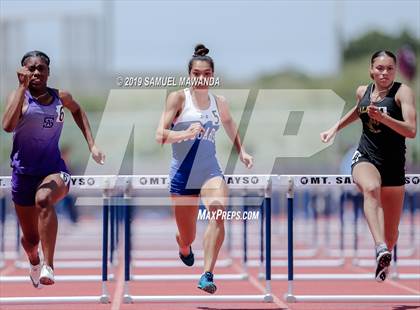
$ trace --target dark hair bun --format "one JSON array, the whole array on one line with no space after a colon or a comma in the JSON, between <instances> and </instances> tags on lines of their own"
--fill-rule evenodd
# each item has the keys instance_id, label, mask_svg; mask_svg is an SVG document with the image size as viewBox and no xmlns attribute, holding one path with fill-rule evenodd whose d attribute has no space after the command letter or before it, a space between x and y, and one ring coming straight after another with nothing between
<instances>
[{"instance_id":1,"label":"dark hair bun","mask_svg":"<svg viewBox=\"0 0 420 310\"><path fill-rule=\"evenodd\" d=\"M198 44L195 46L194 55L195 56L205 56L209 53L209 49L207 48L202 44Z\"/></svg>"}]
</instances>

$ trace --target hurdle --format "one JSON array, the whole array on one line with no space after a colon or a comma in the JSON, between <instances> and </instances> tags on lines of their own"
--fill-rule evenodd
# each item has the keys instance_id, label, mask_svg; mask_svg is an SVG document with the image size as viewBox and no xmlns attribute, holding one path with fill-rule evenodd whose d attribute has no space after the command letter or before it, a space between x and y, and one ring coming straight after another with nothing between
<instances>
[{"instance_id":1,"label":"hurdle","mask_svg":"<svg viewBox=\"0 0 420 310\"><path fill-rule=\"evenodd\" d=\"M177 281L190 281L199 278L201 274L193 275L186 275L182 274L176 275L137 275L133 274L129 277L131 281ZM147 268L159 267L160 268L183 267L185 266L178 258L175 260L163 260L159 259L149 260L138 260L130 261L130 266L134 267ZM244 271L240 274L218 274L217 277L219 280L232 281L248 280L248 275L244 265ZM163 190L166 192L169 189L163 184L168 184L169 181L166 175L156 176L158 180L166 180L162 182L162 187L146 188L146 191ZM216 263L216 267L227 267L232 265L233 260L229 258L227 259L219 259ZM145 190L142 185L134 184L130 189L135 191L142 196L141 191ZM244 260L246 263L246 221L244 221L244 250L245 248ZM204 260L200 260L196 260L194 264L195 267L204 267ZM126 198L133 197L129 189L127 192ZM237 178L238 176L229 176L226 178ZM176 252L172 250L172 257L174 257ZM243 201L240 201L239 205L243 205ZM132 237L135 234L129 233ZM130 249L130 255L132 255L132 251ZM129 240L131 245L131 237ZM129 224L130 220L127 221ZM237 202L233 204L238 204Z\"/></svg>"},{"instance_id":2,"label":"hurdle","mask_svg":"<svg viewBox=\"0 0 420 310\"><path fill-rule=\"evenodd\" d=\"M185 265L177 258L174 260L169 260L166 258L174 258L174 250L171 251L167 250L163 251L161 250L144 253L145 251L138 250L136 251L131 251L131 256L138 259L131 262L131 266L142 268L165 268L182 267ZM248 211L248 207L245 202L246 200L255 198L259 199L262 195L259 197L255 197L251 195L246 190L242 190L239 198L237 195L229 197L230 202L226 208L231 211L231 206L243 206L243 211ZM243 259L243 268L245 272L240 277L241 280L249 278L246 273L248 252L247 247L247 221L243 220L243 239L242 245L244 250L240 255ZM194 251L196 259L194 266L196 267L204 267L203 253L202 249L197 251ZM219 258L216 263L216 267L228 267L233 264L233 260L230 258ZM226 242L229 255L233 257L230 249L231 241L231 226L227 225L227 238ZM258 266L262 266L262 259L263 248L262 243L264 237L260 236L258 256L260 257L260 261L258 262ZM226 280L230 279L235 280L239 278L235 276L219 275L219 278L222 277ZM260 220L261 226L263 229L263 210L260 205L261 222ZM166 179L166 175L158 175L158 179ZM142 279L141 277L133 276L132 280ZM186 279L184 275L180 275L180 279ZM161 190L165 190L166 193L168 188L162 187ZM255 206L256 204L251 202L251 206ZM239 193L239 188L234 191ZM230 176L230 178L237 177L239 176ZM159 275L156 279L160 279ZM159 188L155 188L156 191Z\"/></svg>"},{"instance_id":3,"label":"hurdle","mask_svg":"<svg viewBox=\"0 0 420 310\"><path fill-rule=\"evenodd\" d=\"M344 259L307 259L308 257L305 259L299 259L295 261L296 265L300 267L326 267L328 268L334 266L344 266ZM271 267L287 267L287 260L282 259L271 259ZM245 260L245 264L250 267L257 267L262 265L263 259L260 257L259 259ZM307 254L316 254L319 250L314 251L314 249L306 249L306 251L300 250L300 254L304 253ZM263 270L260 269L259 278L264 278ZM262 229L260 232L260 240L263 240L262 233ZM260 248L260 253L264 253L263 252ZM271 254L273 258L273 251ZM244 248L246 249L246 245Z\"/></svg>"},{"instance_id":4,"label":"hurdle","mask_svg":"<svg viewBox=\"0 0 420 310\"><path fill-rule=\"evenodd\" d=\"M295 187L338 186L348 186L352 184L351 176L341 175L283 175L279 176L280 186L287 187L288 219L288 248L289 252L288 263L288 290L284 297L286 301L290 303L299 302L418 302L420 299L420 295L332 295L296 295L293 291L293 283L294 279L302 278L302 276L294 275L293 248L293 204ZM406 182L409 186L411 184L418 187L420 179L420 175L406 175ZM334 274L330 279L337 280L342 279L339 277L349 278L349 275L342 275ZM312 280L318 280L317 275L306 275L307 280L312 276Z\"/></svg>"},{"instance_id":5,"label":"hurdle","mask_svg":"<svg viewBox=\"0 0 420 310\"><path fill-rule=\"evenodd\" d=\"M263 201L265 209L266 249L266 278L265 294L257 295L216 295L212 296L182 295L162 296L164 295L131 295L129 289L129 283L134 280L143 281L155 281L164 280L173 281L199 279L199 275L186 276L174 275L169 276L163 275L154 275L140 276L131 275L130 271L131 263L131 242L130 238L131 234L131 208L133 204L129 202L125 209L125 218L124 233L125 237L124 250L124 262L125 266L124 271L124 294L123 299L124 303L163 302L194 302L198 301L219 302L272 302L273 298L271 291L271 196L271 180L272 176L262 175L254 175L250 176L242 175L236 175L234 176L226 176L227 184L231 190L243 189L244 187L263 192L264 196ZM125 197L128 201L132 195L132 191L146 191L167 189L169 183L168 178L165 174L164 176L130 176L131 184L125 193ZM215 280L243 280L243 274L234 275L226 274L222 276L215 275ZM232 183L228 180L234 180ZM250 182L247 181L249 177Z\"/></svg>"},{"instance_id":6,"label":"hurdle","mask_svg":"<svg viewBox=\"0 0 420 310\"><path fill-rule=\"evenodd\" d=\"M371 257L373 252L372 248L360 248L359 245L358 234L361 234L358 230L360 217L359 214L362 207L362 196L356 188L341 190L339 200L339 210L340 228L339 230L340 236L338 244L338 248L329 247L330 242L329 238L327 238L326 249L328 256L333 257L353 257L352 263L357 266L366 267L371 267L377 263L373 260L369 262L362 258ZM409 195L409 219L410 223L408 228L410 236L410 240L407 246L399 250L399 258L404 257L409 257L414 255L416 251L415 242L414 207L415 203L412 194L410 197L410 188L406 191L406 196ZM345 224L344 217L344 206L346 201L351 201L353 205L353 223L352 236L353 248L345 248L344 231ZM412 266L409 264L414 264L416 267L416 263L411 260L399 259L399 266ZM327 220L326 237L327 237L329 228ZM326 206L325 210L331 208ZM332 203L329 200L328 205ZM400 226L400 233L401 231L401 225Z\"/></svg>"},{"instance_id":7,"label":"hurdle","mask_svg":"<svg viewBox=\"0 0 420 310\"><path fill-rule=\"evenodd\" d=\"M102 220L102 271L100 276L95 275L75 276L56 276L57 281L93 281L102 280L101 295L91 296L82 295L78 296L61 296L39 297L0 297L0 305L13 304L46 304L69 303L110 303L110 298L107 286L107 281L109 280L108 269L108 258L109 208L110 200L109 195L111 190L116 186L117 180L116 176L103 175L105 176L73 176L71 180L74 180L73 185L70 190L75 192L80 191L84 191L93 193L102 192L103 205ZM0 177L0 190L10 189L11 185L11 177ZM5 277L0 277L0 282L5 283L11 283L20 282L22 278L16 277Z\"/></svg>"}]
</instances>

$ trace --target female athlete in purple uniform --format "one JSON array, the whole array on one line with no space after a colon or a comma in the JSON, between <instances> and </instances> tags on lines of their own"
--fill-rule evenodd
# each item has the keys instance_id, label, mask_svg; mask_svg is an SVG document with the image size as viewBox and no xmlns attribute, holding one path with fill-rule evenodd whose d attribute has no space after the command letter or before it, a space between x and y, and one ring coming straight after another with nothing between
<instances>
[{"instance_id":1,"label":"female athlete in purple uniform","mask_svg":"<svg viewBox=\"0 0 420 310\"><path fill-rule=\"evenodd\" d=\"M391 260L391 252L398 239L398 227L403 206L405 177L405 139L416 137L416 114L415 99L412 91L408 86L394 81L396 73L396 58L394 54L388 51L378 51L372 55L370 73L373 82L367 85L359 86L356 92L357 103L335 126L321 134L322 141L327 142L341 129L360 118L363 126L363 130L358 147L352 159L352 175L355 182L363 194L364 198L364 212L376 246L376 256L377 264L375 277L378 282L385 281Z\"/></svg>"},{"instance_id":2,"label":"female athlete in purple uniform","mask_svg":"<svg viewBox=\"0 0 420 310\"><path fill-rule=\"evenodd\" d=\"M48 80L50 59L45 53L38 51L32 51L25 54L20 62L22 66L17 72L19 86L7 97L7 104L2 121L3 129L8 132L13 132L13 147L11 155L12 179L12 199L14 203L17 216L23 233L21 242L30 262L30 278L35 287L54 284L53 261L58 224L54 205L68 193L70 178L67 168L61 156L58 144L64 121L64 107L70 110L75 121L81 130L87 142L93 158L97 162L103 164L104 160L104 155L95 144L86 114L69 92L50 88L46 85ZM45 263L41 263L38 251L38 245L40 240Z\"/></svg>"}]
</instances>

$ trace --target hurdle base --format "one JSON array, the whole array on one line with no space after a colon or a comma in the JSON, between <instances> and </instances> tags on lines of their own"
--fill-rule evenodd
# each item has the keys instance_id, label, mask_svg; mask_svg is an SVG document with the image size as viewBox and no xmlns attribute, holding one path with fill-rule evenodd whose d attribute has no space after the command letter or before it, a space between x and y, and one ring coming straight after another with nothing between
<instances>
[{"instance_id":1,"label":"hurdle base","mask_svg":"<svg viewBox=\"0 0 420 310\"><path fill-rule=\"evenodd\" d=\"M286 294L285 293L284 298L287 303L295 303L296 301L296 297L294 295L290 294Z\"/></svg>"},{"instance_id":2,"label":"hurdle base","mask_svg":"<svg viewBox=\"0 0 420 310\"><path fill-rule=\"evenodd\" d=\"M265 295L264 296L264 302L271 303L274 301L273 296L271 294L267 294Z\"/></svg>"},{"instance_id":3,"label":"hurdle base","mask_svg":"<svg viewBox=\"0 0 420 310\"><path fill-rule=\"evenodd\" d=\"M0 297L0 305L15 304L51 304L74 303L100 303L103 297L104 296L58 296L54 297ZM109 303L109 297L107 295L108 301L105 303Z\"/></svg>"},{"instance_id":4,"label":"hurdle base","mask_svg":"<svg viewBox=\"0 0 420 310\"><path fill-rule=\"evenodd\" d=\"M109 295L101 295L99 299L99 302L103 304L107 304L110 303L110 299Z\"/></svg>"},{"instance_id":5,"label":"hurdle base","mask_svg":"<svg viewBox=\"0 0 420 310\"><path fill-rule=\"evenodd\" d=\"M419 302L420 298L420 295L286 295L286 301L291 303L300 302L320 302L324 303L329 302L366 302L370 303L379 302Z\"/></svg>"},{"instance_id":6,"label":"hurdle base","mask_svg":"<svg viewBox=\"0 0 420 310\"><path fill-rule=\"evenodd\" d=\"M123 303L126 304L132 304L133 302L133 300L131 296L132 295L124 294L123 299Z\"/></svg>"},{"instance_id":7,"label":"hurdle base","mask_svg":"<svg viewBox=\"0 0 420 310\"><path fill-rule=\"evenodd\" d=\"M266 294L264 295L212 295L208 296L196 295L162 295L142 296L124 295L123 303L141 303L145 302L150 303L160 303L183 302L268 302L273 302L273 298L271 294Z\"/></svg>"}]
</instances>

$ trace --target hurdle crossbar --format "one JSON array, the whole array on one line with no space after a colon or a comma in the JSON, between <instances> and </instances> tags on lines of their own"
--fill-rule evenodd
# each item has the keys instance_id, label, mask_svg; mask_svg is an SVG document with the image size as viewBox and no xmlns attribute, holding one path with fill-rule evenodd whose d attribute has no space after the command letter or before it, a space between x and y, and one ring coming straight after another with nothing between
<instances>
[{"instance_id":1,"label":"hurdle crossbar","mask_svg":"<svg viewBox=\"0 0 420 310\"><path fill-rule=\"evenodd\" d=\"M82 260L87 259L99 260L101 258L102 252L101 250L97 250L93 251L93 250L80 251L80 250L75 251L59 250L57 247L54 257L55 262L61 261L65 261L70 259L74 259L78 261ZM14 251L6 251L4 254L5 259L15 260L18 259L17 253ZM20 265L23 262L19 262Z\"/></svg>"},{"instance_id":2,"label":"hurdle crossbar","mask_svg":"<svg viewBox=\"0 0 420 310\"><path fill-rule=\"evenodd\" d=\"M102 261L94 260L87 260L61 261L59 260L54 263L54 266L60 269L82 269L101 268L102 266ZM29 268L29 264L28 262L16 261L15 263L15 267L19 269L25 269Z\"/></svg>"},{"instance_id":3,"label":"hurdle crossbar","mask_svg":"<svg viewBox=\"0 0 420 310\"><path fill-rule=\"evenodd\" d=\"M344 259L303 259L299 260L296 260L294 263L295 266L300 267L318 267L322 268L323 267L327 268L332 267L336 267L343 266L345 261ZM288 261L286 260L272 260L271 265L277 267L287 267L288 265ZM251 267L256 267L260 265L260 260L248 260L247 265Z\"/></svg>"},{"instance_id":4,"label":"hurdle crossbar","mask_svg":"<svg viewBox=\"0 0 420 310\"><path fill-rule=\"evenodd\" d=\"M135 260L130 264L134 267L143 268L155 268L157 267L162 268L166 268L181 267L185 266L181 261L177 260ZM230 259L221 259L216 262L216 266L219 267L228 267L232 265L232 260ZM194 266L199 267L203 267L204 265L204 260L199 260L195 261Z\"/></svg>"},{"instance_id":5,"label":"hurdle crossbar","mask_svg":"<svg viewBox=\"0 0 420 310\"><path fill-rule=\"evenodd\" d=\"M298 257L313 257L317 255L319 251L319 249L297 249L294 254ZM287 250L272 250L272 257L286 257L287 259ZM254 257L258 257L260 254L260 250L248 250L248 256L249 258ZM243 257L243 251L241 250L232 250L231 253L230 253L232 257Z\"/></svg>"},{"instance_id":6,"label":"hurdle crossbar","mask_svg":"<svg viewBox=\"0 0 420 310\"><path fill-rule=\"evenodd\" d=\"M358 258L354 261L363 257L371 257L373 252L372 249L357 249L357 251L356 251L352 248L348 248L343 250L339 249L328 249L328 255L334 257L343 257L341 256L348 257L356 257ZM414 255L416 251L415 247L410 249L399 249L399 257L410 257Z\"/></svg>"}]
</instances>

